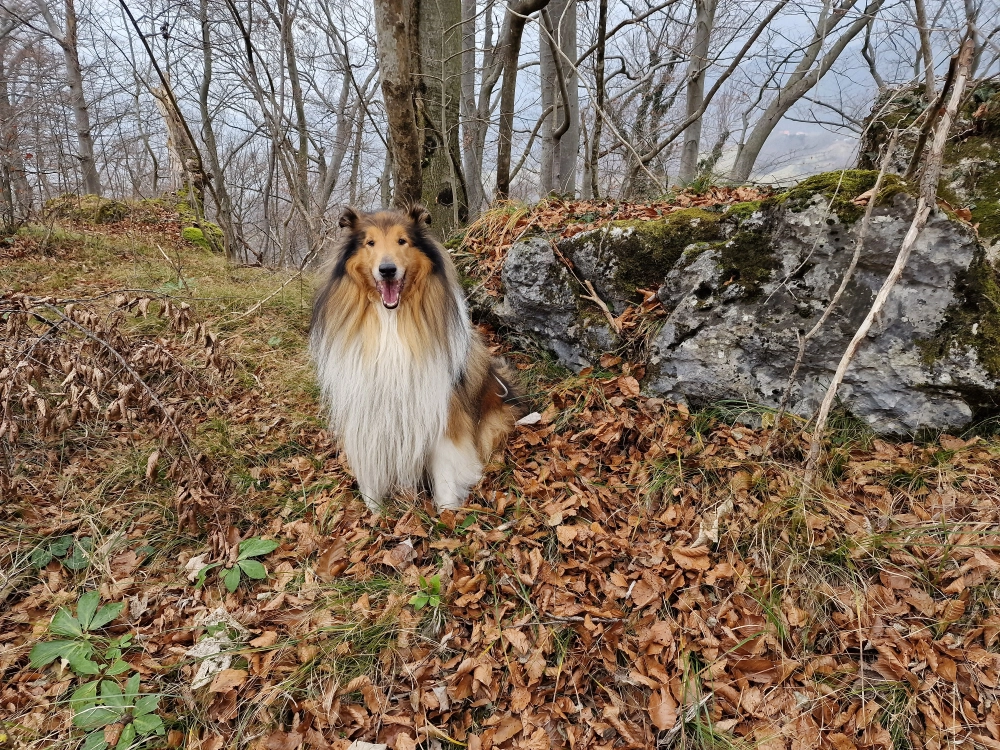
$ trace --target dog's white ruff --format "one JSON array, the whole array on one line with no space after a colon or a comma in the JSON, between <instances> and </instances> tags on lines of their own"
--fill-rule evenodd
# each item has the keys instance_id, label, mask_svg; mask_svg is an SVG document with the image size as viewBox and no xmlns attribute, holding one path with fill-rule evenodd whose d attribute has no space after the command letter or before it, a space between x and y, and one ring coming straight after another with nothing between
<instances>
[{"instance_id":1,"label":"dog's white ruff","mask_svg":"<svg viewBox=\"0 0 1000 750\"><path fill-rule=\"evenodd\" d=\"M376 307L380 328L377 349L365 355L360 337L350 340L336 332L325 332L320 324L313 333L311 344L323 400L365 502L374 511L379 511L386 496L395 489L417 488L426 472L431 479L438 508L459 508L473 485L478 481L482 467L473 445L456 445L445 434L452 391L465 365L472 335L463 298L456 294L461 321L433 351L413 353L397 332L397 311Z\"/></svg>"}]
</instances>

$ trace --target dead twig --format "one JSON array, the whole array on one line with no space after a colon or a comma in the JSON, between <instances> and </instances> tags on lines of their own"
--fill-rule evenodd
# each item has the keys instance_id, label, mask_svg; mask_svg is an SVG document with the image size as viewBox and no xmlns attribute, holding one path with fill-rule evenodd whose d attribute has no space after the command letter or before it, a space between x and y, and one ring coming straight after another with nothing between
<instances>
[{"instance_id":1,"label":"dead twig","mask_svg":"<svg viewBox=\"0 0 1000 750\"><path fill-rule=\"evenodd\" d=\"M810 340L817 335L839 302L855 272L871 223L871 219L888 165L895 150L898 138L898 129L893 131L883 157L881 168L871 192L855 243L854 252L848 267L845 271L837 290L819 319L804 336L799 336L799 345L798 352L779 406L775 424L780 425L788 405L798 372L803 362L806 348ZM771 433L765 448L765 454L770 446L775 433Z\"/></svg>"},{"instance_id":2,"label":"dead twig","mask_svg":"<svg viewBox=\"0 0 1000 750\"><path fill-rule=\"evenodd\" d=\"M554 253L580 284L590 293L586 295L581 295L581 299L587 300L595 303L602 311L615 333L620 337L622 333L621 324L617 321L605 302L602 300L589 280L583 279L577 274L574 266L561 252L554 241L550 239L550 244Z\"/></svg>"},{"instance_id":3,"label":"dead twig","mask_svg":"<svg viewBox=\"0 0 1000 750\"><path fill-rule=\"evenodd\" d=\"M957 60L954 56L950 63L941 92L933 102L928 102L927 108L918 116L917 121L925 117L904 178L910 180L916 175L922 155L925 149L927 140L936 122L947 97L950 88L955 81Z\"/></svg>"},{"instance_id":4,"label":"dead twig","mask_svg":"<svg viewBox=\"0 0 1000 750\"><path fill-rule=\"evenodd\" d=\"M957 57L953 87L949 98L946 90L942 90L942 100L947 99L948 103L936 126L933 139L921 179L920 190L915 213L908 231L904 238L894 266L880 288L868 313L852 339L843 355L821 405L813 432L810 450L805 467L802 489L803 494L813 484L822 447L822 436L838 389L861 343L867 335L875 319L881 312L892 290L905 268L914 245L936 204L937 188L941 170L945 145L967 83L974 44L971 38L966 38Z\"/></svg>"},{"instance_id":5,"label":"dead twig","mask_svg":"<svg viewBox=\"0 0 1000 750\"><path fill-rule=\"evenodd\" d=\"M679 717L676 724L665 732L663 736L657 741L657 747L671 747L684 729L686 725L690 723L696 719L699 712L705 708L714 695L714 693L710 692L702 696L699 701L685 708L681 717Z\"/></svg>"},{"instance_id":6,"label":"dead twig","mask_svg":"<svg viewBox=\"0 0 1000 750\"><path fill-rule=\"evenodd\" d=\"M616 334L621 335L622 331L621 325L615 318L606 304L599 296L589 280L583 280L583 284L590 294L581 296L580 298L594 302L602 311Z\"/></svg>"}]
</instances>

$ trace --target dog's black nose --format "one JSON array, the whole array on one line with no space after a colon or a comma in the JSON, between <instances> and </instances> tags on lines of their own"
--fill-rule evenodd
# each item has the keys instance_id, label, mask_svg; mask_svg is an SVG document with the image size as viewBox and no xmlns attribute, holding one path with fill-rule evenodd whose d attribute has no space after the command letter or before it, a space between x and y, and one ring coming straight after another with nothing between
<instances>
[{"instance_id":1,"label":"dog's black nose","mask_svg":"<svg viewBox=\"0 0 1000 750\"><path fill-rule=\"evenodd\" d=\"M379 273L383 278L388 279L395 277L397 270L396 264L389 262L383 262L378 266Z\"/></svg>"}]
</instances>

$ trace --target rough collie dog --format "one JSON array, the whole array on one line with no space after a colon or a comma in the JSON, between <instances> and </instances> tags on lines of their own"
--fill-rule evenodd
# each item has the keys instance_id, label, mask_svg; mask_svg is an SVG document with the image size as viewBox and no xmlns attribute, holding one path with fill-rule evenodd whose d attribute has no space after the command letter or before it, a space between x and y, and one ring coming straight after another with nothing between
<instances>
[{"instance_id":1,"label":"rough collie dog","mask_svg":"<svg viewBox=\"0 0 1000 750\"><path fill-rule=\"evenodd\" d=\"M478 479L491 453L507 436L515 420L511 386L470 324L463 292L448 253L426 233L431 218L424 208L416 205L408 213L385 211L369 214L347 209L338 223L350 233L335 254L331 270L314 303L310 343L326 410L367 506L380 513L384 499L394 490L429 488L438 509L459 508Z\"/></svg>"}]
</instances>

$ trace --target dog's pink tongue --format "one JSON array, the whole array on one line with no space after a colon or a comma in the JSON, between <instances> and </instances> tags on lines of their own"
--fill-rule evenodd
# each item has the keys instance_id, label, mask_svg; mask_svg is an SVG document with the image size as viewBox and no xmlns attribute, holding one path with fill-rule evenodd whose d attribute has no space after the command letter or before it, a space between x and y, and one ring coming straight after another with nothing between
<instances>
[{"instance_id":1,"label":"dog's pink tongue","mask_svg":"<svg viewBox=\"0 0 1000 750\"><path fill-rule=\"evenodd\" d=\"M398 306L402 284L402 280L393 280L391 281L380 281L376 284L384 306L388 308L393 308Z\"/></svg>"}]
</instances>

